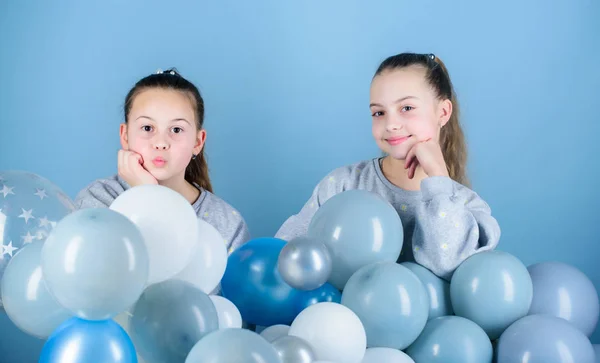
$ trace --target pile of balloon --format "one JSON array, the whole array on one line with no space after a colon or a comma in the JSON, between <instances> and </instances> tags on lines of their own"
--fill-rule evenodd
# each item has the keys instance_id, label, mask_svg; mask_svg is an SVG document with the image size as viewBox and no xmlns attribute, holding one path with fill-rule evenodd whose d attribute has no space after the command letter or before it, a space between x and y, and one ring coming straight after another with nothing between
<instances>
[{"instance_id":1,"label":"pile of balloon","mask_svg":"<svg viewBox=\"0 0 600 363\"><path fill-rule=\"evenodd\" d=\"M588 277L572 265L548 261L526 266L516 257L500 250L475 253L458 266L449 281L441 278L415 262L396 263L406 242L400 216L388 202L373 193L357 190L346 191L329 199L319 208L309 224L307 234L287 241L275 238L256 238L229 252L220 233L196 215L189 202L170 189L158 185L133 187L120 195L106 208L75 208L72 201L53 183L35 174L16 171L0 172L1 299L5 312L20 330L46 341L38 362L168 363L416 363L556 363L595 363L597 347L589 339L598 322L600 305L597 291Z\"/></svg>"}]
</instances>

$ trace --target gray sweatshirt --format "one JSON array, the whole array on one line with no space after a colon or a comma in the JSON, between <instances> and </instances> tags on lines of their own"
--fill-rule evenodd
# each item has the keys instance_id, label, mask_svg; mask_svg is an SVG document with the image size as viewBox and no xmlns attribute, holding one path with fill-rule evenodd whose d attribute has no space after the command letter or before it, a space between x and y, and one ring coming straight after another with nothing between
<instances>
[{"instance_id":1,"label":"gray sweatshirt","mask_svg":"<svg viewBox=\"0 0 600 363\"><path fill-rule=\"evenodd\" d=\"M447 177L430 177L423 180L419 191L408 191L395 186L383 175L380 165L380 157L332 170L315 188L312 195L298 214L288 217L275 236L287 240L306 234L311 220L317 209L331 197L346 190L357 189L367 190L383 196L399 213L404 228L404 242L399 261L415 261L440 277L450 281L453 272L466 258L478 252L494 249L498 244L501 233L500 228L489 207L475 192Z\"/></svg>"},{"instance_id":2,"label":"gray sweatshirt","mask_svg":"<svg viewBox=\"0 0 600 363\"><path fill-rule=\"evenodd\" d=\"M217 229L223 237L227 246L229 253L250 239L248 228L243 218L239 212L226 202L212 193L196 186L200 191L200 196L192 205L198 217L203 219ZM96 180L84 189L76 196L75 205L77 209L86 208L92 208L109 207L112 202L122 193L130 187L123 179L115 175L109 178Z\"/></svg>"}]
</instances>

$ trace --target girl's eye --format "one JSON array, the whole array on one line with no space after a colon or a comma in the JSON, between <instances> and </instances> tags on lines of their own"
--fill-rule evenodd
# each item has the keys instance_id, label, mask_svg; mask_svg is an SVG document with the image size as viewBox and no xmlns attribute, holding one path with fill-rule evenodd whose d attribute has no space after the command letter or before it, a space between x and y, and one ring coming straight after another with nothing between
<instances>
[{"instance_id":1,"label":"girl's eye","mask_svg":"<svg viewBox=\"0 0 600 363\"><path fill-rule=\"evenodd\" d=\"M174 127L172 130L173 132L177 134L178 133L182 132L183 130L182 128L178 127Z\"/></svg>"},{"instance_id":2,"label":"girl's eye","mask_svg":"<svg viewBox=\"0 0 600 363\"><path fill-rule=\"evenodd\" d=\"M148 132L152 131L152 126L148 125L144 125L143 127L142 125L142 130Z\"/></svg>"},{"instance_id":3,"label":"girl's eye","mask_svg":"<svg viewBox=\"0 0 600 363\"><path fill-rule=\"evenodd\" d=\"M383 115L383 112L381 111L377 111L373 113L372 116L374 117L378 117Z\"/></svg>"},{"instance_id":4,"label":"girl's eye","mask_svg":"<svg viewBox=\"0 0 600 363\"><path fill-rule=\"evenodd\" d=\"M402 106L402 111L405 112L409 111L415 108L411 106L404 106L403 108Z\"/></svg>"}]
</instances>

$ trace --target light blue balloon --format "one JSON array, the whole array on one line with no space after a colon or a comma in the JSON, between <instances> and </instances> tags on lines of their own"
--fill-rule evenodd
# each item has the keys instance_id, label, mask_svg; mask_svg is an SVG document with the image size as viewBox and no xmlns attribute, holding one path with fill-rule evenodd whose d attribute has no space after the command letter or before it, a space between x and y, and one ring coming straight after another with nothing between
<instances>
[{"instance_id":1,"label":"light blue balloon","mask_svg":"<svg viewBox=\"0 0 600 363\"><path fill-rule=\"evenodd\" d=\"M512 255L502 251L495 250L477 253L465 260L455 271L452 277L450 286L451 300L455 315L464 317L474 322L484 329L491 340L497 339L508 326L523 316L527 315L531 304L533 293L532 281L526 268L521 261Z\"/></svg>"},{"instance_id":2,"label":"light blue balloon","mask_svg":"<svg viewBox=\"0 0 600 363\"><path fill-rule=\"evenodd\" d=\"M97 321L89 321L76 318L71 318L58 327L48 339L43 348L40 358L38 363L87 363L91 362L114 363L137 363L137 357L133 344L125 331L118 324L111 320Z\"/></svg>"},{"instance_id":3,"label":"light blue balloon","mask_svg":"<svg viewBox=\"0 0 600 363\"><path fill-rule=\"evenodd\" d=\"M456 316L444 316L429 320L423 331L413 344L404 351L417 363L491 363L493 358L493 351L492 344L484 330L470 320Z\"/></svg>"},{"instance_id":4,"label":"light blue balloon","mask_svg":"<svg viewBox=\"0 0 600 363\"><path fill-rule=\"evenodd\" d=\"M366 331L368 347L388 347L402 350L411 344L420 334L428 320L429 298L423 285L416 275L407 268L394 262L378 262L363 267L356 272L348 281L342 295L341 303L352 310L360 319Z\"/></svg>"},{"instance_id":5,"label":"light blue balloon","mask_svg":"<svg viewBox=\"0 0 600 363\"><path fill-rule=\"evenodd\" d=\"M595 352L596 358L596 363L600 363L600 344L594 344L593 347Z\"/></svg>"},{"instance_id":6,"label":"light blue balloon","mask_svg":"<svg viewBox=\"0 0 600 363\"><path fill-rule=\"evenodd\" d=\"M57 222L75 209L73 202L63 191L50 181L35 174L23 171L0 171L0 243L2 258L0 258L0 280L8 263L15 253L28 244L37 241L44 241Z\"/></svg>"},{"instance_id":7,"label":"light blue balloon","mask_svg":"<svg viewBox=\"0 0 600 363\"><path fill-rule=\"evenodd\" d=\"M101 320L108 319L124 311L134 304L144 289L148 276L148 255L141 232L126 216L107 208L79 209L61 220L46 240L42 249L42 270L49 289L58 302L79 317L90 320Z\"/></svg>"},{"instance_id":8,"label":"light blue balloon","mask_svg":"<svg viewBox=\"0 0 600 363\"><path fill-rule=\"evenodd\" d=\"M498 342L497 355L498 363L526 362L531 363L595 363L595 350L590 341L581 331L565 320L557 317L546 315L530 315L518 320L505 330Z\"/></svg>"},{"instance_id":9,"label":"light blue balloon","mask_svg":"<svg viewBox=\"0 0 600 363\"><path fill-rule=\"evenodd\" d=\"M249 330L237 328L229 328L210 333L197 343L190 352L184 363L229 363L233 362L256 363L283 363L272 345L256 333Z\"/></svg>"},{"instance_id":10,"label":"light blue balloon","mask_svg":"<svg viewBox=\"0 0 600 363\"><path fill-rule=\"evenodd\" d=\"M71 317L70 312L59 304L48 291L42 275L41 256L43 241L35 241L22 248L11 260L6 268L2 282L2 299L5 311L16 326L25 332L33 336L44 339L48 337L58 326Z\"/></svg>"},{"instance_id":11,"label":"light blue balloon","mask_svg":"<svg viewBox=\"0 0 600 363\"><path fill-rule=\"evenodd\" d=\"M400 264L405 266L415 274L424 285L428 293L430 303L429 316L429 320L442 316L453 315L450 293L450 284L446 281L436 275L426 268L416 263L410 262L404 262Z\"/></svg>"},{"instance_id":12,"label":"light blue balloon","mask_svg":"<svg viewBox=\"0 0 600 363\"><path fill-rule=\"evenodd\" d=\"M397 262L402 249L404 237L402 224L398 213L389 202L377 194L364 190L347 190L334 196L327 200L315 213L308 228L308 235L324 243L329 249L333 262L331 275L328 281L339 290L343 290L346 283L352 274L362 267L375 262L384 261Z\"/></svg>"},{"instance_id":13,"label":"light blue balloon","mask_svg":"<svg viewBox=\"0 0 600 363\"><path fill-rule=\"evenodd\" d=\"M599 319L600 305L597 291L591 280L581 271L573 266L559 262L544 262L529 266L528 270L533 281L533 300L529 311L530 315L538 314L555 316L567 320L589 337L595 330Z\"/></svg>"},{"instance_id":14,"label":"light blue balloon","mask_svg":"<svg viewBox=\"0 0 600 363\"><path fill-rule=\"evenodd\" d=\"M150 285L143 293L131 310L132 315L129 319L130 333L134 343L141 357L148 363L158 363L167 362L171 363L184 362L187 356L196 343L209 333L216 331L219 327L217 310L209 296L189 282L173 279Z\"/></svg>"}]
</instances>

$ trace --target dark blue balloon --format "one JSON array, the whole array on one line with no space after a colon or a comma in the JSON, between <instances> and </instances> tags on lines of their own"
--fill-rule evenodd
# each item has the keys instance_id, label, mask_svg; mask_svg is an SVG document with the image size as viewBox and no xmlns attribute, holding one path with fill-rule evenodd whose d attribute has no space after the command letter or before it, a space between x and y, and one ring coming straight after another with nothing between
<instances>
[{"instance_id":1,"label":"dark blue balloon","mask_svg":"<svg viewBox=\"0 0 600 363\"><path fill-rule=\"evenodd\" d=\"M221 282L223 296L233 302L240 311L244 321L253 324L265 326L280 324L289 325L297 315L297 302L302 296L302 291L293 288L284 281L277 269L278 255L287 242L277 238L257 238L246 243L232 253L228 258L227 267Z\"/></svg>"},{"instance_id":2,"label":"dark blue balloon","mask_svg":"<svg viewBox=\"0 0 600 363\"><path fill-rule=\"evenodd\" d=\"M326 283L317 289L303 292L297 301L297 311L298 315L302 310L314 304L322 302L328 302L341 303L341 298L342 294L339 290L329 283Z\"/></svg>"},{"instance_id":3,"label":"dark blue balloon","mask_svg":"<svg viewBox=\"0 0 600 363\"><path fill-rule=\"evenodd\" d=\"M78 318L71 318L59 326L48 339L42 350L39 363L59 363L63 362L78 363L86 363L90 361L108 363L137 363L137 357L132 341L124 330L118 324L111 320L95 321L89 321Z\"/></svg>"}]
</instances>

